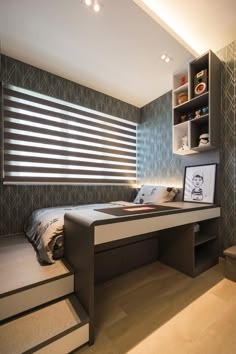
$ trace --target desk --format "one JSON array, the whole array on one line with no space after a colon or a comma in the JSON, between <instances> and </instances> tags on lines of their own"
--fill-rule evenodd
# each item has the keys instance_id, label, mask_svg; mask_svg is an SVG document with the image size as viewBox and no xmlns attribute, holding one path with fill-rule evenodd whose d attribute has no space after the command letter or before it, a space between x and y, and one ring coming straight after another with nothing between
<instances>
[{"instance_id":1,"label":"desk","mask_svg":"<svg viewBox=\"0 0 236 354\"><path fill-rule=\"evenodd\" d=\"M215 205L180 202L171 202L164 205L180 208L162 212L154 212L146 214L132 215L118 217L94 210L90 211L84 210L69 213L65 215L65 257L75 272L75 293L90 318L90 345L94 340L94 293L96 252L112 252L110 259L115 262L115 253L118 252L118 258L124 253L134 249L132 245L138 240L142 249L147 246L144 253L148 255L147 248L151 253L151 260L154 255L165 263L193 277L199 274L217 262L219 254L218 245L218 219L220 215L220 207ZM194 223L200 223L200 232L194 233ZM158 250L155 255L154 243L159 243ZM140 256L140 246L138 252ZM109 268L108 263L105 268Z\"/></svg>"}]
</instances>

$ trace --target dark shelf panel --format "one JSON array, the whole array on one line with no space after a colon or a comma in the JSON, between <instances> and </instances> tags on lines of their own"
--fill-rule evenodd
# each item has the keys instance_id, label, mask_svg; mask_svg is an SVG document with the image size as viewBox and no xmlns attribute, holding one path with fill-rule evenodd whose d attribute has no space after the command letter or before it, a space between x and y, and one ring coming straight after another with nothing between
<instances>
[{"instance_id":1,"label":"dark shelf panel","mask_svg":"<svg viewBox=\"0 0 236 354\"><path fill-rule=\"evenodd\" d=\"M196 233L195 236L195 247L211 241L216 240L216 236L215 235L211 235L204 233Z\"/></svg>"},{"instance_id":2,"label":"dark shelf panel","mask_svg":"<svg viewBox=\"0 0 236 354\"><path fill-rule=\"evenodd\" d=\"M203 117L201 121L201 118L197 118L196 120L192 120L191 123L190 129L191 143L190 148L195 150L196 151L205 151L210 148L208 147L212 148L210 144L206 145L203 145L199 146L199 138L201 134L205 134L208 133L209 135L209 122L208 117ZM211 143L211 139L209 139L210 141Z\"/></svg>"},{"instance_id":3,"label":"dark shelf panel","mask_svg":"<svg viewBox=\"0 0 236 354\"><path fill-rule=\"evenodd\" d=\"M173 125L175 126L186 123L186 122L190 121L195 124L195 123L199 125L203 125L208 123L209 119L209 115L208 113L204 115L202 115L202 116L198 118L194 118L190 120L187 120L182 122L182 121L175 124Z\"/></svg>"},{"instance_id":4,"label":"dark shelf panel","mask_svg":"<svg viewBox=\"0 0 236 354\"><path fill-rule=\"evenodd\" d=\"M207 52L197 58L190 63L192 74L192 76L196 73L206 68L208 69L209 65L209 53Z\"/></svg>"},{"instance_id":5,"label":"dark shelf panel","mask_svg":"<svg viewBox=\"0 0 236 354\"><path fill-rule=\"evenodd\" d=\"M195 146L197 147L192 146L191 149L192 150L198 152L202 152L212 150L216 148L210 145L206 145L208 146Z\"/></svg>"},{"instance_id":6,"label":"dark shelf panel","mask_svg":"<svg viewBox=\"0 0 236 354\"><path fill-rule=\"evenodd\" d=\"M189 111L195 110L202 107L208 106L208 100L209 92L207 92L194 98L182 104L175 107L174 106L174 110L182 113L191 112Z\"/></svg>"},{"instance_id":7,"label":"dark shelf panel","mask_svg":"<svg viewBox=\"0 0 236 354\"><path fill-rule=\"evenodd\" d=\"M194 118L190 121L192 122L200 125L202 124L204 124L208 123L209 117L209 113L208 113L204 115L203 115L198 118Z\"/></svg>"},{"instance_id":8,"label":"dark shelf panel","mask_svg":"<svg viewBox=\"0 0 236 354\"><path fill-rule=\"evenodd\" d=\"M217 264L218 264L218 257L209 257L209 255L205 254L201 254L196 258L195 263L194 276L196 276L200 274L213 266Z\"/></svg>"},{"instance_id":9,"label":"dark shelf panel","mask_svg":"<svg viewBox=\"0 0 236 354\"><path fill-rule=\"evenodd\" d=\"M196 233L195 235L195 261L194 276L195 276L206 270L212 266L218 263L218 257L219 255L217 243L217 238L215 233L209 233L199 232L199 233L196 237ZM196 241L200 242L198 243L198 245Z\"/></svg>"}]
</instances>

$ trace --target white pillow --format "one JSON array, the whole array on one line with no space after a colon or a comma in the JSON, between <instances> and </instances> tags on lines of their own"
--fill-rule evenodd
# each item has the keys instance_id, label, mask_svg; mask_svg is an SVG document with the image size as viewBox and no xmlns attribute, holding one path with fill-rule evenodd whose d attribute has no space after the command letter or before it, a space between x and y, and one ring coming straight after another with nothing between
<instances>
[{"instance_id":1,"label":"white pillow","mask_svg":"<svg viewBox=\"0 0 236 354\"><path fill-rule=\"evenodd\" d=\"M179 191L177 188L171 187L162 186L150 185L144 185L138 193L134 201L134 203L139 204L150 204L148 203L155 204L162 203L173 200L175 196Z\"/></svg>"},{"instance_id":2,"label":"white pillow","mask_svg":"<svg viewBox=\"0 0 236 354\"><path fill-rule=\"evenodd\" d=\"M140 190L137 195L134 201L134 203L138 204L155 203L157 202L162 192L166 191L166 187L162 186L150 185L144 185Z\"/></svg>"}]
</instances>

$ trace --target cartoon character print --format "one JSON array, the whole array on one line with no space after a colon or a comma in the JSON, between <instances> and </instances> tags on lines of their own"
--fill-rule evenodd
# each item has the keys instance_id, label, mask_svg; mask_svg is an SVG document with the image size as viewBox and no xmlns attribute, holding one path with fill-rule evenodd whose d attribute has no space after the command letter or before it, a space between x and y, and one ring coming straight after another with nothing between
<instances>
[{"instance_id":1,"label":"cartoon character print","mask_svg":"<svg viewBox=\"0 0 236 354\"><path fill-rule=\"evenodd\" d=\"M193 176L192 182L194 187L192 190L191 195L192 200L197 201L202 201L203 199L203 191L201 187L204 182L204 176L202 172L200 171L196 171Z\"/></svg>"}]
</instances>

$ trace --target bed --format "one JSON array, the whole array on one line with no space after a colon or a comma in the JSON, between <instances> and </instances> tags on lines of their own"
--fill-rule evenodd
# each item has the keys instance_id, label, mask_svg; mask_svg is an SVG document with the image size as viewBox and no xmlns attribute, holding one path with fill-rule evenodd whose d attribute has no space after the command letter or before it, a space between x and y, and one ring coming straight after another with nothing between
<instances>
[{"instance_id":1,"label":"bed","mask_svg":"<svg viewBox=\"0 0 236 354\"><path fill-rule=\"evenodd\" d=\"M172 187L150 185L146 185L141 188L133 202L117 201L106 203L82 205L70 206L54 207L39 209L34 211L28 220L24 228L25 234L36 250L37 257L40 263L45 264L51 264L63 256L64 250L64 217L65 213L73 212L77 211L79 216L80 210L88 210L111 208L117 208L117 206L133 206L137 204L159 204L173 200L179 189Z\"/></svg>"}]
</instances>

